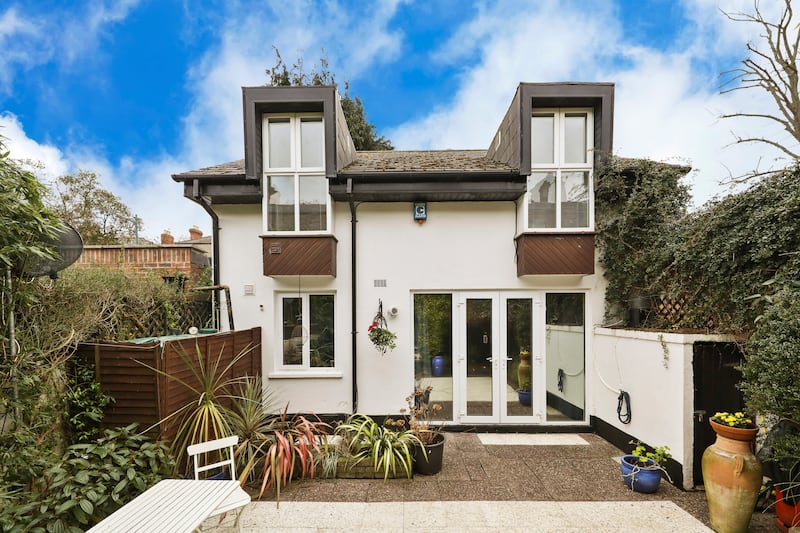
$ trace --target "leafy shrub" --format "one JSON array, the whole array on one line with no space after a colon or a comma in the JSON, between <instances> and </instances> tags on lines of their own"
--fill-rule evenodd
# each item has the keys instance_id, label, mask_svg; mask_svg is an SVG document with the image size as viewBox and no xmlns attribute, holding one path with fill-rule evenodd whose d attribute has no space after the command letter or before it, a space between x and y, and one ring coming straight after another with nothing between
<instances>
[{"instance_id":1,"label":"leafy shrub","mask_svg":"<svg viewBox=\"0 0 800 533\"><path fill-rule=\"evenodd\" d=\"M105 431L105 436L93 444L79 444L69 447L59 463L47 469L40 480L30 487L30 492L1 489L5 500L0 510L0 527L5 531L81 531L98 522L131 500L164 477L172 475L174 464L164 445L151 443L146 436L136 433L136 424L128 427Z\"/></svg>"},{"instance_id":2,"label":"leafy shrub","mask_svg":"<svg viewBox=\"0 0 800 533\"><path fill-rule=\"evenodd\" d=\"M614 159L598 178L597 199L597 222L600 257L608 283L606 298L606 319L627 326L625 314L632 299L641 298L652 303L662 297L680 303L680 316L673 321L651 312L646 318L645 326L670 329L686 328L725 332L749 332L762 309L750 299L764 281L773 278L781 280L800 279L800 232L796 229L800 216L800 167L795 167L762 179L746 190L709 203L695 212L685 214L688 198L687 188L678 181L688 168L648 162Z\"/></svg>"},{"instance_id":3,"label":"leafy shrub","mask_svg":"<svg viewBox=\"0 0 800 533\"><path fill-rule=\"evenodd\" d=\"M689 201L688 187L679 181L689 171L688 167L671 165L645 160L612 158L599 176L596 193L596 222L600 259L608 285L606 293L606 319L611 322L624 320L632 298L659 294L652 288L671 259L668 252L675 237L679 222L685 214Z\"/></svg>"},{"instance_id":4,"label":"leafy shrub","mask_svg":"<svg viewBox=\"0 0 800 533\"><path fill-rule=\"evenodd\" d=\"M94 441L100 434L100 426L104 413L104 408L115 399L101 391L100 385L95 379L95 371L82 360L75 359L65 396L68 406L67 419L70 442L79 443Z\"/></svg>"}]
</instances>

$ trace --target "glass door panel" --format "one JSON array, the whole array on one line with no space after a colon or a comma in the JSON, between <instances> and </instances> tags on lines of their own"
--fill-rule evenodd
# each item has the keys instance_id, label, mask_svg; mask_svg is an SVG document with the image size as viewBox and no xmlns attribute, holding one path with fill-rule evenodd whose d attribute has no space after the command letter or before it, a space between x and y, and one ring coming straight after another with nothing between
<instances>
[{"instance_id":1,"label":"glass door panel","mask_svg":"<svg viewBox=\"0 0 800 533\"><path fill-rule=\"evenodd\" d=\"M533 368L531 364L532 337L533 327L533 300L529 298L507 298L505 302L505 359L506 363L505 382L506 395L505 404L505 415L510 416L533 416L532 394Z\"/></svg>"},{"instance_id":2,"label":"glass door panel","mask_svg":"<svg viewBox=\"0 0 800 533\"><path fill-rule=\"evenodd\" d=\"M546 364L547 422L585 421L585 293L546 293L546 344L545 348Z\"/></svg>"},{"instance_id":3,"label":"glass door panel","mask_svg":"<svg viewBox=\"0 0 800 533\"><path fill-rule=\"evenodd\" d=\"M453 301L452 294L414 294L414 366L415 388L422 389L433 387L427 400L439 404L444 408L437 415L436 420L453 420Z\"/></svg>"},{"instance_id":4,"label":"glass door panel","mask_svg":"<svg viewBox=\"0 0 800 533\"><path fill-rule=\"evenodd\" d=\"M495 398L497 390L494 381L494 369L497 365L495 358L496 351L494 347L495 337L494 322L495 318L493 297L486 298L467 298L465 302L466 307L465 328L466 381L465 385L466 415L470 417L490 417L495 416Z\"/></svg>"}]
</instances>

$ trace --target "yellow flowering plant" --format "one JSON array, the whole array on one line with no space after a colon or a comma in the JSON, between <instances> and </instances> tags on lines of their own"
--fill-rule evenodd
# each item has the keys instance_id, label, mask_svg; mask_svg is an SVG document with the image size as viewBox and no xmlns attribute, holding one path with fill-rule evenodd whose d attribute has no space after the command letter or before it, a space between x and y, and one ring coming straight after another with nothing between
<instances>
[{"instance_id":1,"label":"yellow flowering plant","mask_svg":"<svg viewBox=\"0 0 800 533\"><path fill-rule=\"evenodd\" d=\"M712 415L711 420L721 425L738 428L750 428L754 427L753 420L742 412L736 412L732 413L726 412L717 412L713 417Z\"/></svg>"}]
</instances>

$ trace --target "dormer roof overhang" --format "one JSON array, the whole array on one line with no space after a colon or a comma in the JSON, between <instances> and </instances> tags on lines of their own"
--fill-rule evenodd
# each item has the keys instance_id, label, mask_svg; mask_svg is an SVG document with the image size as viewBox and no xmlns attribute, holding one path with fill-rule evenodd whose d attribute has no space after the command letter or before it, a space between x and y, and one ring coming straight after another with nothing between
<instances>
[{"instance_id":1,"label":"dormer roof overhang","mask_svg":"<svg viewBox=\"0 0 800 533\"><path fill-rule=\"evenodd\" d=\"M591 107L594 115L594 145L595 168L601 167L612 153L613 130L614 92L615 87L613 83L596 82L555 82L553 83L520 83L510 106L494 137L486 157L517 167L521 175L528 176L531 171L531 118L534 108L569 107Z\"/></svg>"}]
</instances>

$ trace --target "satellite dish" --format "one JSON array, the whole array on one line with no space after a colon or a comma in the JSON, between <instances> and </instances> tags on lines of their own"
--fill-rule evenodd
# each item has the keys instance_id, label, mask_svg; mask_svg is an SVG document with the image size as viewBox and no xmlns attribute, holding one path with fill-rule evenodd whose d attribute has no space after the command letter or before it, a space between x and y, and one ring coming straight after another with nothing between
<instances>
[{"instance_id":1,"label":"satellite dish","mask_svg":"<svg viewBox=\"0 0 800 533\"><path fill-rule=\"evenodd\" d=\"M41 276L48 276L53 279L57 278L57 273L74 263L81 256L83 249L83 241L80 235L73 227L64 222L63 228L57 230L54 237L47 237L43 239L43 242L52 247L55 252L55 257L51 259L38 258L31 261L29 265L25 268L25 273L30 276L36 277Z\"/></svg>"}]
</instances>

